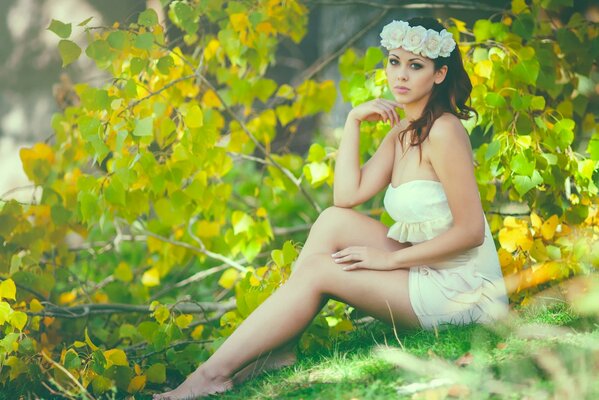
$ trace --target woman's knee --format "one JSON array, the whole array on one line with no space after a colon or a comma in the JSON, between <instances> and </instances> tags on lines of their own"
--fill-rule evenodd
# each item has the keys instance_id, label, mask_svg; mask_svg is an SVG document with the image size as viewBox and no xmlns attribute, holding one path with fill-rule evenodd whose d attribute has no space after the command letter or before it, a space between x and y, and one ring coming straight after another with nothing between
<instances>
[{"instance_id":1,"label":"woman's knee","mask_svg":"<svg viewBox=\"0 0 599 400\"><path fill-rule=\"evenodd\" d=\"M347 220L348 214L352 212L352 210L340 207L334 206L330 206L323 210L319 215L311 228L316 228L320 233L324 230L336 230L343 224L347 224Z\"/></svg>"},{"instance_id":2,"label":"woman's knee","mask_svg":"<svg viewBox=\"0 0 599 400\"><path fill-rule=\"evenodd\" d=\"M318 287L319 283L322 282L323 265L324 257L322 253L310 254L303 258L299 263L294 266L294 270L289 279L300 280L308 284L312 287Z\"/></svg>"}]
</instances>

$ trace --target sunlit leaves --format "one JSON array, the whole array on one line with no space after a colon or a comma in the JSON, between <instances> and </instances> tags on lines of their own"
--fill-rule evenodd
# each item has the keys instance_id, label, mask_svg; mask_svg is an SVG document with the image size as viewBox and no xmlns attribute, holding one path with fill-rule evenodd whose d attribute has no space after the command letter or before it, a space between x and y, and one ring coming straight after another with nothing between
<instances>
[{"instance_id":1,"label":"sunlit leaves","mask_svg":"<svg viewBox=\"0 0 599 400\"><path fill-rule=\"evenodd\" d=\"M62 67L66 66L78 59L81 53L81 49L78 45L73 42L69 40L61 40L58 45L59 52L62 59Z\"/></svg>"},{"instance_id":2,"label":"sunlit leaves","mask_svg":"<svg viewBox=\"0 0 599 400\"><path fill-rule=\"evenodd\" d=\"M158 23L158 17L156 11L150 8L150 9L145 10L139 14L138 19L138 24L143 26L150 27Z\"/></svg>"},{"instance_id":3,"label":"sunlit leaves","mask_svg":"<svg viewBox=\"0 0 599 400\"><path fill-rule=\"evenodd\" d=\"M53 32L61 38L66 39L70 36L72 28L72 24L70 23L66 24L60 21L53 19L52 19L50 24L48 28L47 29Z\"/></svg>"},{"instance_id":4,"label":"sunlit leaves","mask_svg":"<svg viewBox=\"0 0 599 400\"><path fill-rule=\"evenodd\" d=\"M218 283L223 287L223 288L228 289L232 288L239 276L239 272L237 269L233 268L228 268L230 269L225 270L219 279Z\"/></svg>"},{"instance_id":5,"label":"sunlit leaves","mask_svg":"<svg viewBox=\"0 0 599 400\"><path fill-rule=\"evenodd\" d=\"M141 137L142 136L152 136L153 132L153 127L154 117L147 117L145 118L137 119L134 124L134 129L132 133L135 136Z\"/></svg>"},{"instance_id":6,"label":"sunlit leaves","mask_svg":"<svg viewBox=\"0 0 599 400\"><path fill-rule=\"evenodd\" d=\"M0 300L4 298L5 299L10 299L15 300L16 298L16 287L14 281L11 279L7 279L0 282Z\"/></svg>"}]
</instances>

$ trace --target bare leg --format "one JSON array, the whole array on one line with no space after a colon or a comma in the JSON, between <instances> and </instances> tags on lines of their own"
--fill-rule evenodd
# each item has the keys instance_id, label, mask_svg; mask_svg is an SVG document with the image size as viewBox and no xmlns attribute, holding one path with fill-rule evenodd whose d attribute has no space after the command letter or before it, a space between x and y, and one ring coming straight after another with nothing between
<instances>
[{"instance_id":1,"label":"bare leg","mask_svg":"<svg viewBox=\"0 0 599 400\"><path fill-rule=\"evenodd\" d=\"M366 237L352 243L353 238L344 236L341 227L353 219L358 218L368 225L383 225L368 217L358 213L354 210L335 207L331 207L322 213L319 219L314 223L294 265L299 266L305 257L319 253L332 253L353 244L359 244L382 248L392 251L411 246L411 243L402 243L389 239L384 239L375 234L370 242ZM296 343L300 338L301 334L281 347L272 350L269 354L254 361L236 373L233 378L233 383L236 385L263 372L279 369L294 364L297 358L294 350ZM326 297L322 302L320 309L329 301ZM340 240L331 240L336 237Z\"/></svg>"},{"instance_id":2,"label":"bare leg","mask_svg":"<svg viewBox=\"0 0 599 400\"><path fill-rule=\"evenodd\" d=\"M227 390L232 386L231 377L243 367L277 347L284 346L304 330L322 306L323 300L330 297L349 303L376 317L389 322L394 321L409 327L418 326L418 322L409 302L407 283L408 270L382 271L363 270L353 271L343 271L340 266L332 261L330 254L333 250L354 244L371 245L371 241L376 241L377 245L391 251L400 249L403 245L385 237L387 228L379 222L352 210L332 207L324 211L319 218L320 223L313 226L308 242L325 243L326 253L301 254L291 278L259 306L220 347L217 351L176 389L154 398L187 399ZM356 228L349 230L332 229L342 221ZM326 240L319 242L312 232L318 232L326 236ZM318 226L323 229L314 230Z\"/></svg>"}]
</instances>

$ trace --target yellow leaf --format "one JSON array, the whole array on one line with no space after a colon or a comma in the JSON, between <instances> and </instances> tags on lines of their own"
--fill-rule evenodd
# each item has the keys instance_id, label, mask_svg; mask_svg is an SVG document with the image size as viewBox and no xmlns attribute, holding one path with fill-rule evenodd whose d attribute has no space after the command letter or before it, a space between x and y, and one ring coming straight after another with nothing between
<instances>
[{"instance_id":1,"label":"yellow leaf","mask_svg":"<svg viewBox=\"0 0 599 400\"><path fill-rule=\"evenodd\" d=\"M493 69L493 62L490 60L483 60L476 63L474 68L474 72L481 77L489 79L491 77L491 73Z\"/></svg>"},{"instance_id":2,"label":"yellow leaf","mask_svg":"<svg viewBox=\"0 0 599 400\"><path fill-rule=\"evenodd\" d=\"M140 365L136 363L134 366L134 370L136 374L137 375L141 375L142 371Z\"/></svg>"},{"instance_id":3,"label":"yellow leaf","mask_svg":"<svg viewBox=\"0 0 599 400\"><path fill-rule=\"evenodd\" d=\"M30 305L29 307L31 312L39 312L43 310L43 305L35 298L31 300Z\"/></svg>"},{"instance_id":4,"label":"yellow leaf","mask_svg":"<svg viewBox=\"0 0 599 400\"><path fill-rule=\"evenodd\" d=\"M175 323L179 328L184 329L188 327L192 321L193 320L193 316L188 314L181 314L183 315L179 315L175 320Z\"/></svg>"},{"instance_id":5,"label":"yellow leaf","mask_svg":"<svg viewBox=\"0 0 599 400\"><path fill-rule=\"evenodd\" d=\"M225 270L221 276L218 282L222 287L228 289L232 288L236 280L238 279L239 273L235 268L228 268L230 269Z\"/></svg>"},{"instance_id":6,"label":"yellow leaf","mask_svg":"<svg viewBox=\"0 0 599 400\"><path fill-rule=\"evenodd\" d=\"M259 207L256 211L256 216L261 217L267 217L267 212L263 207Z\"/></svg>"},{"instance_id":7,"label":"yellow leaf","mask_svg":"<svg viewBox=\"0 0 599 400\"><path fill-rule=\"evenodd\" d=\"M114 276L115 278L124 282L130 282L133 278L133 274L130 267L129 266L126 262L122 261L118 264L118 265L114 272Z\"/></svg>"},{"instance_id":8,"label":"yellow leaf","mask_svg":"<svg viewBox=\"0 0 599 400\"><path fill-rule=\"evenodd\" d=\"M203 114L201 110L198 105L193 105L187 112L185 118L185 122L188 127L193 128L200 128L203 124Z\"/></svg>"},{"instance_id":9,"label":"yellow leaf","mask_svg":"<svg viewBox=\"0 0 599 400\"><path fill-rule=\"evenodd\" d=\"M128 386L127 392L131 393L135 393L140 391L145 387L146 381L146 376L144 375L140 375L133 377Z\"/></svg>"},{"instance_id":10,"label":"yellow leaf","mask_svg":"<svg viewBox=\"0 0 599 400\"><path fill-rule=\"evenodd\" d=\"M153 267L146 271L144 273L142 277L142 284L145 286L149 287L158 286L160 283L160 279L159 272L157 268Z\"/></svg>"},{"instance_id":11,"label":"yellow leaf","mask_svg":"<svg viewBox=\"0 0 599 400\"><path fill-rule=\"evenodd\" d=\"M1 301L0 302L0 326L10 319L11 314L12 315L13 311L9 304L7 302Z\"/></svg>"},{"instance_id":12,"label":"yellow leaf","mask_svg":"<svg viewBox=\"0 0 599 400\"><path fill-rule=\"evenodd\" d=\"M206 46L204 50L204 56L206 60L207 61L208 61L213 58L216 54L220 46L220 45L219 41L215 39L211 39L209 43Z\"/></svg>"},{"instance_id":13,"label":"yellow leaf","mask_svg":"<svg viewBox=\"0 0 599 400\"><path fill-rule=\"evenodd\" d=\"M499 236L498 234L499 241L502 247L509 252L513 252L519 247L524 250L528 251L532 246L533 242L530 233L526 227L520 227L515 229L503 228L499 231Z\"/></svg>"},{"instance_id":14,"label":"yellow leaf","mask_svg":"<svg viewBox=\"0 0 599 400\"><path fill-rule=\"evenodd\" d=\"M16 300L16 287L13 280L9 278L0 283L0 299L4 298L9 299Z\"/></svg>"},{"instance_id":15,"label":"yellow leaf","mask_svg":"<svg viewBox=\"0 0 599 400\"><path fill-rule=\"evenodd\" d=\"M11 325L20 331L23 329L27 321L27 314L24 313L20 311L17 311L12 314L10 321Z\"/></svg>"},{"instance_id":16,"label":"yellow leaf","mask_svg":"<svg viewBox=\"0 0 599 400\"><path fill-rule=\"evenodd\" d=\"M170 312L168 308L167 307L163 305L159 305L153 313L153 317L161 324L165 322L169 317L170 316Z\"/></svg>"},{"instance_id":17,"label":"yellow leaf","mask_svg":"<svg viewBox=\"0 0 599 400\"><path fill-rule=\"evenodd\" d=\"M260 285L260 280L256 278L256 277L253 273L250 277L250 285L254 287L256 287Z\"/></svg>"},{"instance_id":18,"label":"yellow leaf","mask_svg":"<svg viewBox=\"0 0 599 400\"><path fill-rule=\"evenodd\" d=\"M197 325L194 329L191 334L191 337L195 340L199 340L202 336L203 331L204 329L204 325Z\"/></svg>"},{"instance_id":19,"label":"yellow leaf","mask_svg":"<svg viewBox=\"0 0 599 400\"><path fill-rule=\"evenodd\" d=\"M513 259L512 255L507 251L503 248L499 248L498 252L498 256L501 267L504 268L508 266L512 263Z\"/></svg>"},{"instance_id":20,"label":"yellow leaf","mask_svg":"<svg viewBox=\"0 0 599 400\"><path fill-rule=\"evenodd\" d=\"M256 272L258 276L263 277L265 274L269 269L269 267L268 266L264 266L257 269Z\"/></svg>"},{"instance_id":21,"label":"yellow leaf","mask_svg":"<svg viewBox=\"0 0 599 400\"><path fill-rule=\"evenodd\" d=\"M112 365L128 366L128 363L126 355L124 351L120 349L112 349L104 351L104 356L107 360L107 364L106 368L108 368Z\"/></svg>"},{"instance_id":22,"label":"yellow leaf","mask_svg":"<svg viewBox=\"0 0 599 400\"><path fill-rule=\"evenodd\" d=\"M84 331L85 341L92 350L93 351L97 350L98 348L98 347L94 345L89 336L87 326Z\"/></svg>"},{"instance_id":23,"label":"yellow leaf","mask_svg":"<svg viewBox=\"0 0 599 400\"><path fill-rule=\"evenodd\" d=\"M217 96L214 91L210 90L207 90L204 94L202 98L202 104L203 104L208 107L213 108L221 108L222 104L220 100Z\"/></svg>"},{"instance_id":24,"label":"yellow leaf","mask_svg":"<svg viewBox=\"0 0 599 400\"><path fill-rule=\"evenodd\" d=\"M550 240L554 237L555 231L559 221L557 215L552 215L550 218L545 221L541 227L541 231L542 235L545 240Z\"/></svg>"},{"instance_id":25,"label":"yellow leaf","mask_svg":"<svg viewBox=\"0 0 599 400\"><path fill-rule=\"evenodd\" d=\"M246 30L250 25L247 14L243 13L235 13L230 15L230 18L231 24L233 28L236 32L240 32Z\"/></svg>"},{"instance_id":26,"label":"yellow leaf","mask_svg":"<svg viewBox=\"0 0 599 400\"><path fill-rule=\"evenodd\" d=\"M540 232L541 224L542 226L542 221L540 217L533 211L530 215L531 223L532 227L534 228L535 232Z\"/></svg>"},{"instance_id":27,"label":"yellow leaf","mask_svg":"<svg viewBox=\"0 0 599 400\"><path fill-rule=\"evenodd\" d=\"M76 294L74 290L73 291L62 293L60 295L58 300L59 304L66 304L71 302L76 299Z\"/></svg>"}]
</instances>

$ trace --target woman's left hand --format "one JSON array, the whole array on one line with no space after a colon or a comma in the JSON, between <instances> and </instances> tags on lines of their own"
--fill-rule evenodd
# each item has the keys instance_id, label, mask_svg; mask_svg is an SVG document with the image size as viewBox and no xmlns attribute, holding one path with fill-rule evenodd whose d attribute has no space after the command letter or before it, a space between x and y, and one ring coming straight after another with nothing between
<instances>
[{"instance_id":1,"label":"woman's left hand","mask_svg":"<svg viewBox=\"0 0 599 400\"><path fill-rule=\"evenodd\" d=\"M393 269L391 252L371 247L359 246L351 246L337 252L332 255L334 261L340 264L342 263L353 262L352 264L346 265L342 268L345 270L366 269L379 270L389 270Z\"/></svg>"}]
</instances>

